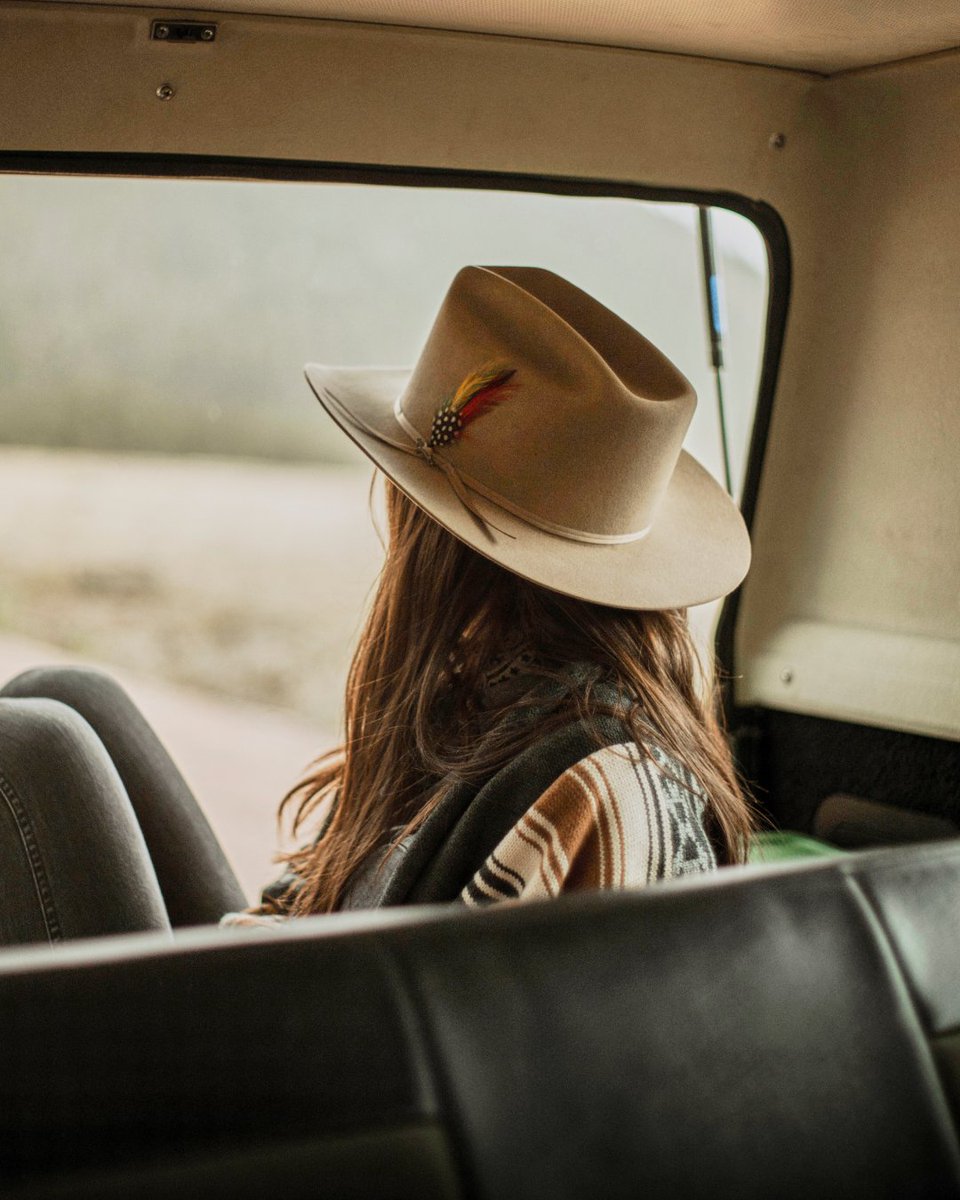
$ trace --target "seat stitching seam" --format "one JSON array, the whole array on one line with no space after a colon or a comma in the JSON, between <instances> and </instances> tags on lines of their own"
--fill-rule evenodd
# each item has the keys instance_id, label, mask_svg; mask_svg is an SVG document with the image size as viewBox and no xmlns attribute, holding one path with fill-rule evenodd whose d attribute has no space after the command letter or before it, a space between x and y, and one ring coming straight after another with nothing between
<instances>
[{"instance_id":1,"label":"seat stitching seam","mask_svg":"<svg viewBox=\"0 0 960 1200\"><path fill-rule=\"evenodd\" d=\"M860 878L851 872L844 873L847 887L872 933L876 945L887 962L887 967L891 981L902 989L916 1037L915 1049L928 1073L935 1106L945 1138L945 1145L953 1166L956 1178L960 1181L960 1152L950 1104L947 1098L943 1079L934 1059L932 1043L939 1036L928 1027L923 1014L926 1005L914 987L912 979L895 940L886 924L882 910L863 886Z\"/></svg>"},{"instance_id":2,"label":"seat stitching seam","mask_svg":"<svg viewBox=\"0 0 960 1200\"><path fill-rule=\"evenodd\" d=\"M14 819L27 859L36 891L48 938L51 943L63 940L62 930L47 872L44 866L33 824L22 802L13 786L4 774L0 771L0 791Z\"/></svg>"},{"instance_id":3,"label":"seat stitching seam","mask_svg":"<svg viewBox=\"0 0 960 1200\"><path fill-rule=\"evenodd\" d=\"M408 952L403 944L381 940L381 947L400 985L399 991L405 1002L403 1014L408 1030L415 1038L415 1051L423 1064L424 1082L428 1085L439 1122L448 1134L451 1157L460 1174L460 1182L465 1196L474 1198L480 1191L476 1178L477 1170L469 1139L464 1129L466 1123L459 1100L450 1078L446 1057L438 1043L434 1017L424 997L420 979Z\"/></svg>"}]
</instances>

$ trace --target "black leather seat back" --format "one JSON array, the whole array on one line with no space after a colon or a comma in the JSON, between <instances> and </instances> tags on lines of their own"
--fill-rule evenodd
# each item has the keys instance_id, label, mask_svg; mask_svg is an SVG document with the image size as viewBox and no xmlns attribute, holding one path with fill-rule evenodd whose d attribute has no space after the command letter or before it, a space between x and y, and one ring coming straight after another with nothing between
<instances>
[{"instance_id":1,"label":"black leather seat back","mask_svg":"<svg viewBox=\"0 0 960 1200\"><path fill-rule=\"evenodd\" d=\"M956 1101L960 1004L960 842L873 854L799 868L721 872L711 879L469 914L446 908L303 921L281 936L245 931L202 931L173 946L141 937L0 955L0 1169L10 1195L128 1195L254 1196L282 1187L285 1196L636 1197L960 1196Z\"/></svg>"},{"instance_id":2,"label":"black leather seat back","mask_svg":"<svg viewBox=\"0 0 960 1200\"><path fill-rule=\"evenodd\" d=\"M170 1195L242 1197L272 1194L281 1178L294 1190L323 1178L330 1195L459 1195L414 1013L378 936L312 938L305 922L296 936L276 938L254 931L195 931L174 944L149 934L0 954L0 1192L30 1181L30 1195ZM408 1164L416 1189L393 1192L383 1185L385 1160Z\"/></svg>"},{"instance_id":3,"label":"black leather seat back","mask_svg":"<svg viewBox=\"0 0 960 1200\"><path fill-rule=\"evenodd\" d=\"M853 868L849 874L870 906L889 945L930 1048L952 1110L955 1123L960 1124L960 842L918 848L910 853L869 855L867 868Z\"/></svg>"},{"instance_id":4,"label":"black leather seat back","mask_svg":"<svg viewBox=\"0 0 960 1200\"><path fill-rule=\"evenodd\" d=\"M947 863L912 859L778 873L731 887L720 875L711 884L656 890L627 899L603 897L523 914L493 913L466 938L445 927L401 934L415 967L419 1005L427 1014L459 1138L468 1151L475 1187L481 1196L737 1196L925 1197L960 1194L956 1133L931 1054L930 1039L937 1038L942 1060L956 1049L944 1033L960 1002L960 940L947 945L960 926L960 854L954 846ZM897 911L916 969L908 979L865 889L873 883L882 913ZM924 912L919 881L940 900ZM908 928L903 906L916 918Z\"/></svg>"}]
</instances>

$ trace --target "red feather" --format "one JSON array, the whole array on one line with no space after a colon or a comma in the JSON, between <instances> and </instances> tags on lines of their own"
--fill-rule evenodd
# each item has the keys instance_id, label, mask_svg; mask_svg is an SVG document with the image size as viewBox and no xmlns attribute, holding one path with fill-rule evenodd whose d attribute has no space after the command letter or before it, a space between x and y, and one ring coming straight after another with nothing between
<instances>
[{"instance_id":1,"label":"red feather","mask_svg":"<svg viewBox=\"0 0 960 1200\"><path fill-rule=\"evenodd\" d=\"M504 399L513 389L509 386L509 382L515 373L515 369L510 368L501 372L488 384L477 391L459 410L462 426L466 426L483 413Z\"/></svg>"}]
</instances>

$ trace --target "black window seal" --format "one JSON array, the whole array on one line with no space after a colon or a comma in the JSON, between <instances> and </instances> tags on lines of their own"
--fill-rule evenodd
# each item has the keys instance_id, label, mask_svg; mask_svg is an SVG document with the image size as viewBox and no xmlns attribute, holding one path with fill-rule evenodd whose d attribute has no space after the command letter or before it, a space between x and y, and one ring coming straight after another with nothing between
<instances>
[{"instance_id":1,"label":"black window seal","mask_svg":"<svg viewBox=\"0 0 960 1200\"><path fill-rule=\"evenodd\" d=\"M0 151L0 173L305 182L338 182L396 186L464 188L683 203L728 209L752 221L765 242L768 260L768 298L760 376L740 505L748 529L752 528L776 390L791 289L791 255L786 227L777 210L767 203L732 192L646 185L614 179L391 165L257 158L105 152ZM729 683L735 671L734 641L741 589L737 589L723 604L714 643L728 729L734 735L739 717Z\"/></svg>"}]
</instances>

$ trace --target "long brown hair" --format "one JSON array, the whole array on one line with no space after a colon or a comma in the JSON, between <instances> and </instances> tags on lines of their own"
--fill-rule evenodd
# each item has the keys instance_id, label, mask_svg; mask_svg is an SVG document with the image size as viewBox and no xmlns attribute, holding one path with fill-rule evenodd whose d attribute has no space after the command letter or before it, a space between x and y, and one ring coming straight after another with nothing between
<instances>
[{"instance_id":1,"label":"long brown hair","mask_svg":"<svg viewBox=\"0 0 960 1200\"><path fill-rule=\"evenodd\" d=\"M706 828L721 863L743 860L752 824L719 722L714 675L703 670L683 611L633 611L577 600L523 580L458 541L387 481L388 542L385 563L347 678L344 745L319 759L310 774L283 799L281 817L292 807L294 833L323 813L322 836L286 858L301 882L280 905L294 915L336 910L352 873L374 852L407 836L459 781L483 779L551 729L575 719L612 715L624 721L642 751L653 741L692 773L707 797ZM533 674L562 681L571 662L594 665L580 687L563 689L547 713L538 707L536 722L504 720L507 709L490 703L483 682L508 645L528 650ZM611 707L609 695L624 697Z\"/></svg>"}]
</instances>

